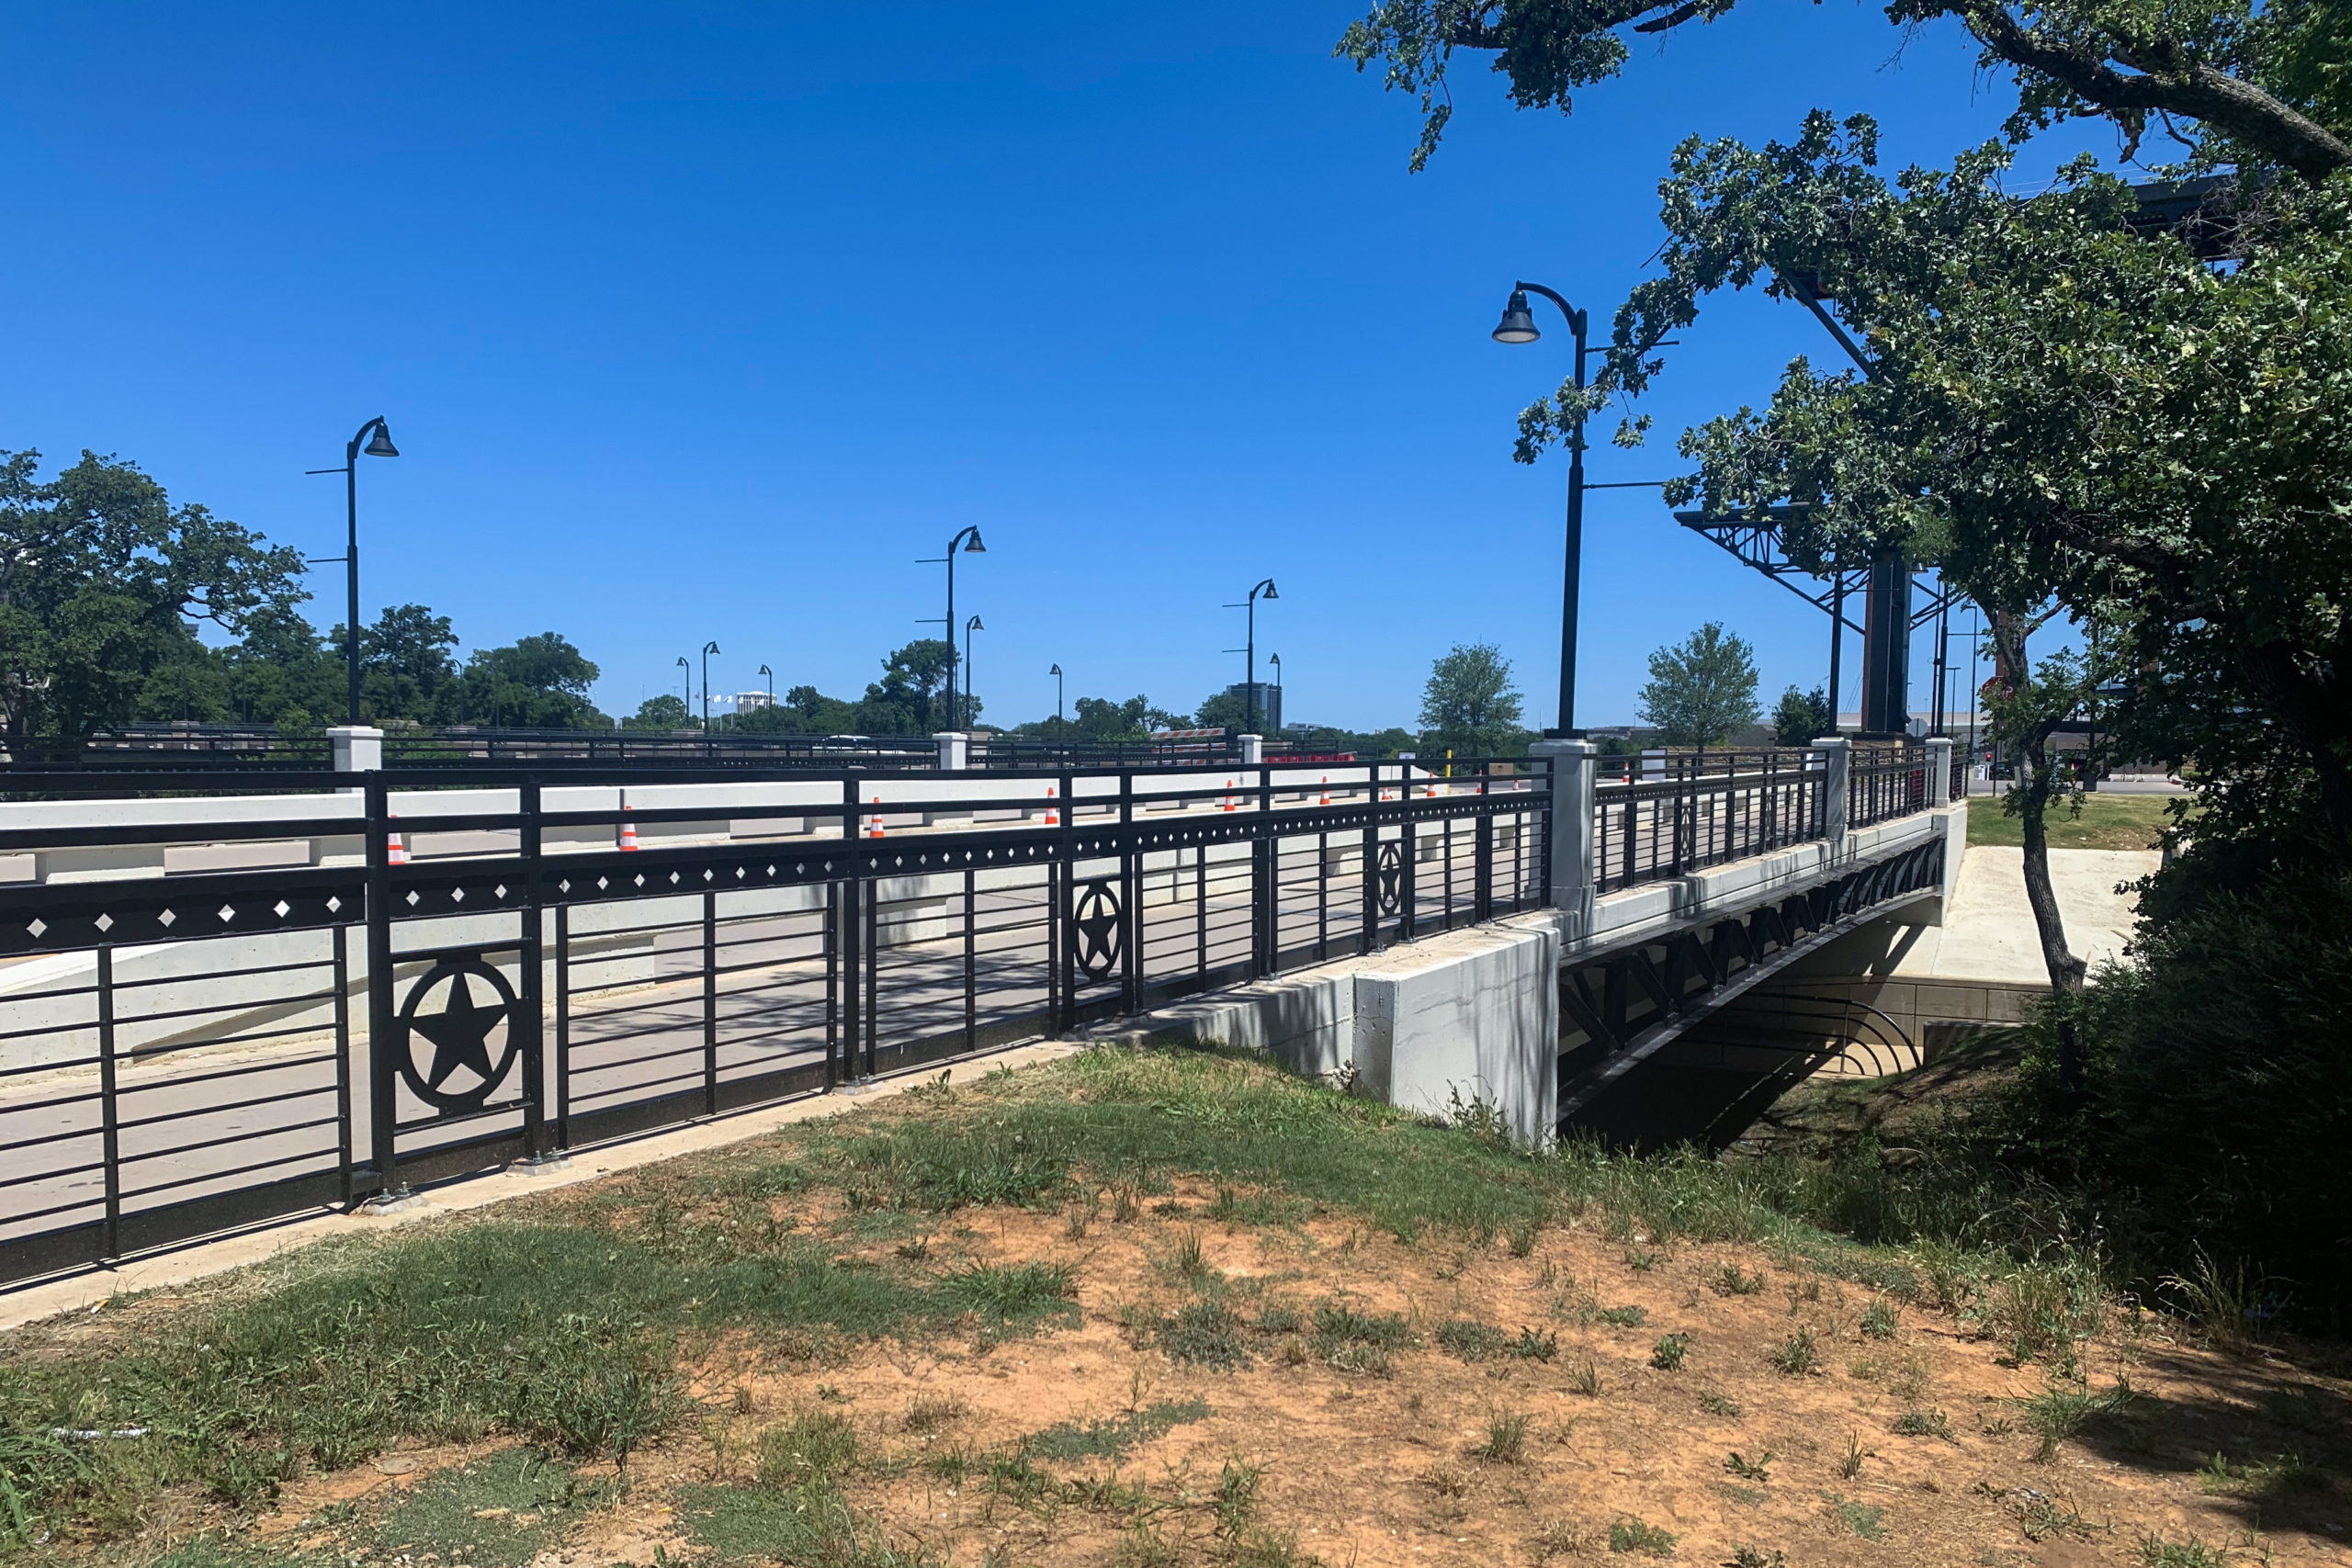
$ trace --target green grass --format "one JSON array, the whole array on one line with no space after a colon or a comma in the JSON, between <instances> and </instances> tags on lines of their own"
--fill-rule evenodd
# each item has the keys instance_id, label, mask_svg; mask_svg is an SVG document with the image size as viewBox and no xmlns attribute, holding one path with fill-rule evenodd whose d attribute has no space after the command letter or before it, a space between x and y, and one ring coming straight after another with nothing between
<instances>
[{"instance_id":1,"label":"green grass","mask_svg":"<svg viewBox=\"0 0 2352 1568\"><path fill-rule=\"evenodd\" d=\"M1639 1553L1663 1558L1674 1556L1678 1538L1673 1533L1629 1515L1611 1524L1608 1545L1612 1552Z\"/></svg>"},{"instance_id":2,"label":"green grass","mask_svg":"<svg viewBox=\"0 0 2352 1568\"><path fill-rule=\"evenodd\" d=\"M2165 807L2176 797L2097 794L2079 797L2079 812L2055 806L2045 817L2048 842L2052 849L2151 850L2158 846L2157 833L2169 820ZM1969 844L2016 847L2022 845L2022 820L2004 811L2000 795L1972 797L1969 803L1967 840Z\"/></svg>"},{"instance_id":3,"label":"green grass","mask_svg":"<svg viewBox=\"0 0 2352 1568\"><path fill-rule=\"evenodd\" d=\"M1210 1407L1198 1398L1174 1402L1163 1402L1104 1420L1079 1424L1060 1423L1023 1438L1020 1446L1032 1457L1057 1462L1094 1457L1118 1461L1136 1445L1161 1437L1177 1427L1198 1422L1209 1416Z\"/></svg>"},{"instance_id":4,"label":"green grass","mask_svg":"<svg viewBox=\"0 0 2352 1568\"><path fill-rule=\"evenodd\" d=\"M484 1568L521 1568L556 1540L578 1515L607 1495L611 1488L605 1480L591 1480L532 1450L509 1450L473 1463L433 1472L384 1514L374 1529L374 1550L383 1559L406 1556Z\"/></svg>"},{"instance_id":5,"label":"green grass","mask_svg":"<svg viewBox=\"0 0 2352 1568\"><path fill-rule=\"evenodd\" d=\"M1884 1540L1886 1533L1883 1523L1885 1510L1883 1506L1865 1504L1847 1498L1838 1494L1824 1492L1824 1499L1843 1526L1855 1536L1867 1540L1877 1541Z\"/></svg>"}]
</instances>

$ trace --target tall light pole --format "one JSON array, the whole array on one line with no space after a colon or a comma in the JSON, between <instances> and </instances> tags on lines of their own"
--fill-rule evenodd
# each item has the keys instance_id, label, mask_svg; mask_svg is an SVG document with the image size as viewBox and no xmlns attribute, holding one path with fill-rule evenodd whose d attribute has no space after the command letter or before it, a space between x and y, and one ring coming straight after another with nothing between
<instances>
[{"instance_id":1,"label":"tall light pole","mask_svg":"<svg viewBox=\"0 0 2352 1568\"><path fill-rule=\"evenodd\" d=\"M1272 602L1280 598L1273 581L1270 578L1261 581L1251 589L1242 604L1228 604L1224 607L1243 607L1247 612L1245 648L1245 698L1247 719L1244 733L1257 733L1256 684L1254 675L1254 607L1260 596Z\"/></svg>"},{"instance_id":2,"label":"tall light pole","mask_svg":"<svg viewBox=\"0 0 2352 1568\"><path fill-rule=\"evenodd\" d=\"M956 654L956 624L954 613L954 560L960 544L966 553L986 553L978 525L967 525L951 537L944 558L922 558L917 564L940 564L943 560L946 567L946 613L942 622L948 653L948 666L943 688L943 707L946 716L946 728L951 730L957 728L954 715Z\"/></svg>"},{"instance_id":3,"label":"tall light pole","mask_svg":"<svg viewBox=\"0 0 2352 1568\"><path fill-rule=\"evenodd\" d=\"M401 455L390 437L388 425L381 415L364 423L346 445L346 463L339 469L346 475L347 508L347 545L345 557L347 587L346 651L347 655L347 723L356 728L361 722L361 694L359 554L356 537L356 471L358 455L394 458ZM315 474L337 472L335 468L307 471Z\"/></svg>"},{"instance_id":4,"label":"tall light pole","mask_svg":"<svg viewBox=\"0 0 2352 1568\"><path fill-rule=\"evenodd\" d=\"M980 616L973 615L964 627L964 669L965 672L964 721L967 728L972 723L976 711L973 706L970 654L970 638L973 632L985 629Z\"/></svg>"},{"instance_id":5,"label":"tall light pole","mask_svg":"<svg viewBox=\"0 0 2352 1568\"><path fill-rule=\"evenodd\" d=\"M684 705L687 712L690 725L693 713L693 670L689 660L684 656L680 656L676 661L677 666L685 673L682 676L684 694Z\"/></svg>"},{"instance_id":6,"label":"tall light pole","mask_svg":"<svg viewBox=\"0 0 2352 1568\"><path fill-rule=\"evenodd\" d=\"M770 708L774 707L775 701L774 688L774 672L768 665L763 663L758 667L757 673L767 677L767 694Z\"/></svg>"},{"instance_id":7,"label":"tall light pole","mask_svg":"<svg viewBox=\"0 0 2352 1568\"><path fill-rule=\"evenodd\" d=\"M1282 690L1283 681L1282 661L1278 653L1270 653L1269 661L1272 671L1272 684L1274 692L1273 711L1270 717L1279 717L1282 704ZM1282 726L1278 722L1272 727L1276 730L1278 738Z\"/></svg>"},{"instance_id":8,"label":"tall light pole","mask_svg":"<svg viewBox=\"0 0 2352 1568\"><path fill-rule=\"evenodd\" d=\"M1563 595L1559 722L1552 739L1578 739L1574 712L1585 480L1584 461L1586 415L1580 398L1572 421ZM1550 299L1566 316L1574 339L1574 383L1579 395L1587 385L1588 317L1551 288L1521 280L1515 283L1500 321L1491 333L1496 342L1512 344L1532 343L1540 338L1527 298L1531 291Z\"/></svg>"},{"instance_id":9,"label":"tall light pole","mask_svg":"<svg viewBox=\"0 0 2352 1568\"><path fill-rule=\"evenodd\" d=\"M706 643L701 650L702 704L702 728L707 734L710 727L710 695L708 682L707 660L709 656L721 651L714 639Z\"/></svg>"},{"instance_id":10,"label":"tall light pole","mask_svg":"<svg viewBox=\"0 0 2352 1568\"><path fill-rule=\"evenodd\" d=\"M1057 680L1057 738L1061 737L1066 727L1064 716L1064 677L1062 669L1057 662L1051 666L1049 672Z\"/></svg>"}]
</instances>

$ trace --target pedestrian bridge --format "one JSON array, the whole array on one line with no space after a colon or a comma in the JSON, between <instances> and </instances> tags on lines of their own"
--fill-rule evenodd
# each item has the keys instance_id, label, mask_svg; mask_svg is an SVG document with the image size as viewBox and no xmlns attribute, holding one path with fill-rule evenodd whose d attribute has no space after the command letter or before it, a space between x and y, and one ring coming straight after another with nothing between
<instances>
[{"instance_id":1,"label":"pedestrian bridge","mask_svg":"<svg viewBox=\"0 0 2352 1568\"><path fill-rule=\"evenodd\" d=\"M1543 742L1533 757L1340 764L1263 756L1111 766L1076 754L975 771L949 735L933 767L383 769L347 750L342 772L62 773L1 782L0 953L0 1281L53 1272L294 1214L393 1200L413 1187L1045 1037L1118 1032L1256 1045L1416 1110L1484 1101L1531 1143L1548 1139L1599 1091L1797 957L1866 919L1933 919L1960 848L1947 743L1602 760L1585 742Z\"/></svg>"}]
</instances>

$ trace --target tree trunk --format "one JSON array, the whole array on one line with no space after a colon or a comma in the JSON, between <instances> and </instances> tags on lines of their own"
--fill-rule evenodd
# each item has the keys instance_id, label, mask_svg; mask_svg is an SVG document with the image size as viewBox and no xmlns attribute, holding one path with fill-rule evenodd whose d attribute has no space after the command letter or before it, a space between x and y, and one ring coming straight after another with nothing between
<instances>
[{"instance_id":1,"label":"tree trunk","mask_svg":"<svg viewBox=\"0 0 2352 1568\"><path fill-rule=\"evenodd\" d=\"M2052 788L2047 745L2053 725L2044 719L2009 739L2015 774L2009 795L2021 822L2023 880L2053 994L2064 996L2081 989L2087 964L2070 952L2050 874L2046 827L2046 809ZM1994 631L1996 678L2010 693L2021 692L2031 679L2027 656L2025 618L2014 613L1996 611L1987 615Z\"/></svg>"}]
</instances>

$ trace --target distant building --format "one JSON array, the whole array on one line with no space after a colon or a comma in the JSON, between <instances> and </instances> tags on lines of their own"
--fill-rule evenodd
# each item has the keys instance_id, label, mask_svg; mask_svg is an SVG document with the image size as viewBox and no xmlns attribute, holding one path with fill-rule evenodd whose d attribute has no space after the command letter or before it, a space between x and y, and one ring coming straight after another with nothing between
<instances>
[{"instance_id":1,"label":"distant building","mask_svg":"<svg viewBox=\"0 0 2352 1568\"><path fill-rule=\"evenodd\" d=\"M763 691L738 693L734 698L737 714L744 714L775 705L775 700L770 693Z\"/></svg>"},{"instance_id":2,"label":"distant building","mask_svg":"<svg viewBox=\"0 0 2352 1568\"><path fill-rule=\"evenodd\" d=\"M1282 728L1282 686L1268 682L1235 682L1227 688L1226 694L1244 704L1246 713L1253 685L1256 693L1257 733L1263 735L1278 734Z\"/></svg>"}]
</instances>

